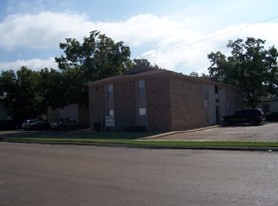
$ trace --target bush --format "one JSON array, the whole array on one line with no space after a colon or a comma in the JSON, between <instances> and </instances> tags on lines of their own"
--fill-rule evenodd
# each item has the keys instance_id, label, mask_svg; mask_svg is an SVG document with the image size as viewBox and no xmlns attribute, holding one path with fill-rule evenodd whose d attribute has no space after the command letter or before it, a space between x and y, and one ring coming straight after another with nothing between
<instances>
[{"instance_id":1,"label":"bush","mask_svg":"<svg viewBox=\"0 0 278 206\"><path fill-rule=\"evenodd\" d=\"M3 120L1 121L0 122L0 130L12 130L16 129L16 125L17 126L15 121L11 120Z\"/></svg>"},{"instance_id":2,"label":"bush","mask_svg":"<svg viewBox=\"0 0 278 206\"><path fill-rule=\"evenodd\" d=\"M123 127L122 127L121 131L124 132L145 132L146 130L146 126L125 126Z\"/></svg>"},{"instance_id":3,"label":"bush","mask_svg":"<svg viewBox=\"0 0 278 206\"><path fill-rule=\"evenodd\" d=\"M278 112L270 112L265 114L266 120L266 121L277 122L278 120Z\"/></svg>"}]
</instances>

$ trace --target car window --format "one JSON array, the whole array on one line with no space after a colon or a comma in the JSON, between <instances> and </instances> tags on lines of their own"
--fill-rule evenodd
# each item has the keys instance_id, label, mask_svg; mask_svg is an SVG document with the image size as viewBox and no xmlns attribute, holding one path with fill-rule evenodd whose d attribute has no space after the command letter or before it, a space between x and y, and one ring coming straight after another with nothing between
<instances>
[{"instance_id":1,"label":"car window","mask_svg":"<svg viewBox=\"0 0 278 206\"><path fill-rule=\"evenodd\" d=\"M60 123L64 123L66 121L63 119L61 119L57 122Z\"/></svg>"},{"instance_id":2,"label":"car window","mask_svg":"<svg viewBox=\"0 0 278 206\"><path fill-rule=\"evenodd\" d=\"M245 116L250 116L252 113L252 111L250 110L243 110L242 114Z\"/></svg>"},{"instance_id":3,"label":"car window","mask_svg":"<svg viewBox=\"0 0 278 206\"><path fill-rule=\"evenodd\" d=\"M258 110L256 110L255 109L254 114L259 115L261 115L263 113Z\"/></svg>"},{"instance_id":4,"label":"car window","mask_svg":"<svg viewBox=\"0 0 278 206\"><path fill-rule=\"evenodd\" d=\"M243 110L235 112L237 113L237 115L249 116L260 115L262 114L260 110L254 109L250 109L248 110Z\"/></svg>"},{"instance_id":5,"label":"car window","mask_svg":"<svg viewBox=\"0 0 278 206\"><path fill-rule=\"evenodd\" d=\"M71 123L77 122L73 119L67 119L68 122L73 122Z\"/></svg>"}]
</instances>

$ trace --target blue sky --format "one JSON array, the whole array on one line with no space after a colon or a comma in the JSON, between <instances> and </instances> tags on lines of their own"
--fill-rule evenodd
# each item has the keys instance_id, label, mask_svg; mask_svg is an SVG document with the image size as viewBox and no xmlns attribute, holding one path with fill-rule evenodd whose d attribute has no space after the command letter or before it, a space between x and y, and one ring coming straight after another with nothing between
<instances>
[{"instance_id":1,"label":"blue sky","mask_svg":"<svg viewBox=\"0 0 278 206\"><path fill-rule=\"evenodd\" d=\"M53 58L62 54L58 45L66 38L70 37L82 40L83 36L88 36L90 31L98 30L116 41L122 41L131 48L132 58L145 58L163 68L186 74L193 72L206 73L209 62L207 58L208 53L219 50L224 53L229 53L226 47L228 40L235 40L239 38L245 38L249 36L263 39L267 41L266 47L274 45L278 48L278 4L276 0L168 0L142 0L138 1L126 0L78 0L1 0L0 5L0 70L17 69L24 65L32 69L37 70L47 67L58 68Z\"/></svg>"}]
</instances>

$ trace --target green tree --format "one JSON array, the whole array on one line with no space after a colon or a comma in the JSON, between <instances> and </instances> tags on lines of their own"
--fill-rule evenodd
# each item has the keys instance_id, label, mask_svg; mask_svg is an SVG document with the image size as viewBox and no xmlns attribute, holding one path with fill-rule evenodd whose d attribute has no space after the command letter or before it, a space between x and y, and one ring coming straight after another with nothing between
<instances>
[{"instance_id":1,"label":"green tree","mask_svg":"<svg viewBox=\"0 0 278 206\"><path fill-rule=\"evenodd\" d=\"M62 73L56 70L52 69L45 68L40 71L40 75L39 88L42 94L43 98L43 103L42 107L44 108L51 107L54 109L61 107L62 107L66 104L66 100L65 95L67 89L67 85L63 84L66 78L62 75Z\"/></svg>"},{"instance_id":2,"label":"green tree","mask_svg":"<svg viewBox=\"0 0 278 206\"><path fill-rule=\"evenodd\" d=\"M135 66L136 65L140 65L149 66L150 68L151 64L147 59L135 59L133 61Z\"/></svg>"},{"instance_id":3,"label":"green tree","mask_svg":"<svg viewBox=\"0 0 278 206\"><path fill-rule=\"evenodd\" d=\"M156 64L151 64L148 60L143 58L144 59L133 59L133 65L131 66L142 65L146 66L148 67L158 69L162 69Z\"/></svg>"},{"instance_id":4,"label":"green tree","mask_svg":"<svg viewBox=\"0 0 278 206\"><path fill-rule=\"evenodd\" d=\"M8 71L3 71L1 72L0 81L0 94L1 96L6 95L10 95L10 96L15 92L16 88L15 86L16 76L15 72L12 70L6 70Z\"/></svg>"},{"instance_id":5,"label":"green tree","mask_svg":"<svg viewBox=\"0 0 278 206\"><path fill-rule=\"evenodd\" d=\"M121 74L128 70L132 67L132 62L130 59L130 48L124 45L123 41L115 42L112 39L97 31L92 31L88 37L84 37L82 42L72 38L67 38L65 43L60 43L60 48L65 54L55 58L64 78L63 83L68 87L64 98L68 99L67 103L87 103L88 95L87 87L83 84L107 77Z\"/></svg>"},{"instance_id":6,"label":"green tree","mask_svg":"<svg viewBox=\"0 0 278 206\"><path fill-rule=\"evenodd\" d=\"M199 77L199 76L198 72L192 72L188 75L194 77Z\"/></svg>"},{"instance_id":7,"label":"green tree","mask_svg":"<svg viewBox=\"0 0 278 206\"><path fill-rule=\"evenodd\" d=\"M130 51L129 47L125 46L123 42L115 42L110 38L103 34L97 31L91 31L89 37L84 37L82 44L77 39L67 38L65 43L60 43L60 47L64 52L65 56L56 57L55 59L58 64L59 68L64 71L71 69L79 69L84 75L84 81L90 81L97 80L108 76L120 74L129 69L126 65L131 65L130 55Z\"/></svg>"},{"instance_id":8,"label":"green tree","mask_svg":"<svg viewBox=\"0 0 278 206\"><path fill-rule=\"evenodd\" d=\"M227 47L231 49L231 55L227 57L219 51L215 53L211 52L208 56L212 65L208 68L211 78L217 81L234 85L242 89L244 97L244 101L245 105L255 108L262 98L270 94L275 95L277 94L278 78L278 73L277 60L278 54L277 49L273 46L268 49L263 48L266 41L249 37L244 41L238 38L236 41L229 41Z\"/></svg>"},{"instance_id":9,"label":"green tree","mask_svg":"<svg viewBox=\"0 0 278 206\"><path fill-rule=\"evenodd\" d=\"M6 98L5 99L5 103L9 111L9 113L13 119L19 122L26 118L33 118L39 115L45 114L45 109L42 107L43 103L43 97L40 91L39 85L40 77L39 73L31 70L25 67L20 67L22 68L15 73L13 70L2 71L0 78L0 85L1 89L5 94Z\"/></svg>"}]
</instances>

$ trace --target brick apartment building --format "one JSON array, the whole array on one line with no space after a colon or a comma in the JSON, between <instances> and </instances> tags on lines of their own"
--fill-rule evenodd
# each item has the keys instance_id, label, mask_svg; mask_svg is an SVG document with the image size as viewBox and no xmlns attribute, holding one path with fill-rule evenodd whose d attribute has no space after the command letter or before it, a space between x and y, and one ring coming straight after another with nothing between
<instances>
[{"instance_id":1,"label":"brick apartment building","mask_svg":"<svg viewBox=\"0 0 278 206\"><path fill-rule=\"evenodd\" d=\"M99 131L110 130L117 131L143 129L150 131L167 131L182 130L202 127L219 123L223 115L227 115L232 113L237 109L241 107L241 96L239 90L232 86L218 83L200 78L192 77L166 70L149 68L144 66L138 66L124 75L107 78L89 83L89 91L90 127L94 130Z\"/></svg>"}]
</instances>

